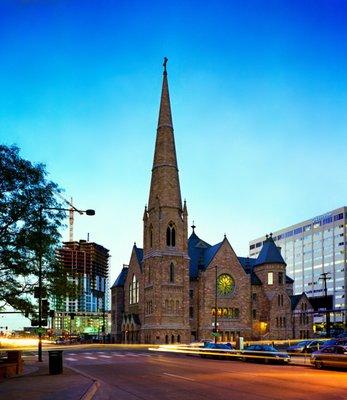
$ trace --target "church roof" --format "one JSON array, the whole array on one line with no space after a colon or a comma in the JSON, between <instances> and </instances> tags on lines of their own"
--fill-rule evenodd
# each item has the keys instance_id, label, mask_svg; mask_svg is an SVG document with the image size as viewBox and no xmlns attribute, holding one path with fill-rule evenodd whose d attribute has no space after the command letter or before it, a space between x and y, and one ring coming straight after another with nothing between
<instances>
[{"instance_id":1,"label":"church roof","mask_svg":"<svg viewBox=\"0 0 347 400\"><path fill-rule=\"evenodd\" d=\"M284 260L281 255L280 251L274 242L272 237L270 236L264 241L263 246L255 263L254 262L254 266L256 266L264 264L286 264Z\"/></svg>"},{"instance_id":2,"label":"church roof","mask_svg":"<svg viewBox=\"0 0 347 400\"><path fill-rule=\"evenodd\" d=\"M257 259L248 257L238 257L238 259L240 263L247 273L251 272L255 263Z\"/></svg>"},{"instance_id":3,"label":"church roof","mask_svg":"<svg viewBox=\"0 0 347 400\"><path fill-rule=\"evenodd\" d=\"M134 244L134 248L138 262L139 262L140 266L142 266L143 254L143 249L141 248L139 248L135 245L137 244Z\"/></svg>"},{"instance_id":4,"label":"church roof","mask_svg":"<svg viewBox=\"0 0 347 400\"><path fill-rule=\"evenodd\" d=\"M121 271L113 285L112 288L115 287L120 287L124 286L125 281L128 273L128 267L123 267Z\"/></svg>"},{"instance_id":5,"label":"church roof","mask_svg":"<svg viewBox=\"0 0 347 400\"><path fill-rule=\"evenodd\" d=\"M294 310L298 304L303 294L302 292L302 294L294 295L290 296L291 304L291 309Z\"/></svg>"},{"instance_id":6,"label":"church roof","mask_svg":"<svg viewBox=\"0 0 347 400\"><path fill-rule=\"evenodd\" d=\"M205 270L221 246L223 242L218 243L212 246L206 242L202 240L193 232L188 240L188 252L190 259L189 269L190 273L190 278L194 279L198 277L199 270Z\"/></svg>"}]
</instances>

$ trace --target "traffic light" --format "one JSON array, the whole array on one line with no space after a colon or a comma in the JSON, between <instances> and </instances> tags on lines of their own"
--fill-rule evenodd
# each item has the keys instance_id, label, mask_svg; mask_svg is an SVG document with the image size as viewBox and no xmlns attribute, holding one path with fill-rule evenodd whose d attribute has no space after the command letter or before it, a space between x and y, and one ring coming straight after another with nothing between
<instances>
[{"instance_id":1,"label":"traffic light","mask_svg":"<svg viewBox=\"0 0 347 400\"><path fill-rule=\"evenodd\" d=\"M42 300L41 305L41 318L43 319L47 319L48 317L49 307L49 303L47 299L43 299L45 300Z\"/></svg>"}]
</instances>

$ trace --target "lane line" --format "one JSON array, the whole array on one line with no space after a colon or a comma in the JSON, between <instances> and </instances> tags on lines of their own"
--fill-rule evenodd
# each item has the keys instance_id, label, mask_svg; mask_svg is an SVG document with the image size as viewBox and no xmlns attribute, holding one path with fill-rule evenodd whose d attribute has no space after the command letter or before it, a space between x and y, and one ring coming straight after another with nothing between
<instances>
[{"instance_id":1,"label":"lane line","mask_svg":"<svg viewBox=\"0 0 347 400\"><path fill-rule=\"evenodd\" d=\"M98 357L85 356L83 357L87 359L96 360L97 358Z\"/></svg>"},{"instance_id":2,"label":"lane line","mask_svg":"<svg viewBox=\"0 0 347 400\"><path fill-rule=\"evenodd\" d=\"M163 375L167 375L168 376L177 378L186 380L191 381L195 381L194 379L185 377L178 375L167 373L163 373Z\"/></svg>"},{"instance_id":3,"label":"lane line","mask_svg":"<svg viewBox=\"0 0 347 400\"><path fill-rule=\"evenodd\" d=\"M77 359L70 357L65 357L65 360L72 361L77 361Z\"/></svg>"}]
</instances>

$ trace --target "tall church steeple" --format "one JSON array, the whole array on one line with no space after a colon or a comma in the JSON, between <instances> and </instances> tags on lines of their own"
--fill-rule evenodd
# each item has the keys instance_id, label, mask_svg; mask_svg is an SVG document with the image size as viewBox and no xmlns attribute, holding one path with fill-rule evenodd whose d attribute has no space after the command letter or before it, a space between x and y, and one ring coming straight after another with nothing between
<instances>
[{"instance_id":1,"label":"tall church steeple","mask_svg":"<svg viewBox=\"0 0 347 400\"><path fill-rule=\"evenodd\" d=\"M190 338L189 315L189 259L187 245L187 225L188 213L186 204L182 205L173 128L169 93L166 66L167 60L165 57L161 97L151 181L148 206L144 212L143 223L144 229L143 260L144 304L146 304L150 311L144 312L142 327L147 336L157 341L168 342L169 336L171 341L188 342Z\"/></svg>"},{"instance_id":2,"label":"tall church steeple","mask_svg":"<svg viewBox=\"0 0 347 400\"><path fill-rule=\"evenodd\" d=\"M166 66L167 58L164 58L164 67L162 88L155 149L149 198L148 207L149 212L158 205L161 207L173 207L182 210L182 205L176 154L170 101L168 83Z\"/></svg>"}]
</instances>

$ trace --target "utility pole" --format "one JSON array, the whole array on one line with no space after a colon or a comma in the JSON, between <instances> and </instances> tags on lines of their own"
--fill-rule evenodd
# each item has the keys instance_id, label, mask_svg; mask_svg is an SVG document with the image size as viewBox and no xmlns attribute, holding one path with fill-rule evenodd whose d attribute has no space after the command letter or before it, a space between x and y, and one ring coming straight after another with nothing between
<instances>
[{"instance_id":1,"label":"utility pole","mask_svg":"<svg viewBox=\"0 0 347 400\"><path fill-rule=\"evenodd\" d=\"M326 333L327 337L330 337L330 312L328 309L328 303L327 284L327 280L331 279L330 275L329 277L330 272L325 272L320 275L319 280L322 280L324 285L325 302L326 316Z\"/></svg>"}]
</instances>

